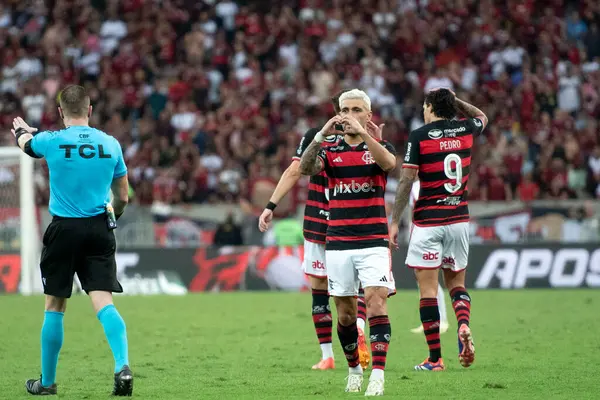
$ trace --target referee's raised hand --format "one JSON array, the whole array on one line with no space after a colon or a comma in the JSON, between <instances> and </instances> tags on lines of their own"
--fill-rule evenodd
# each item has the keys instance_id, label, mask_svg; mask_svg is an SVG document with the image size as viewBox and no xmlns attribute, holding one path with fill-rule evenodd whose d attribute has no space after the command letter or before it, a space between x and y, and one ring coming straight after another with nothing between
<instances>
[{"instance_id":1,"label":"referee's raised hand","mask_svg":"<svg viewBox=\"0 0 600 400\"><path fill-rule=\"evenodd\" d=\"M13 119L13 129L11 129L11 133L16 137L16 134L19 129L24 129L28 132L26 133L32 134L38 131L38 129L30 126L20 117L17 117Z\"/></svg>"}]
</instances>

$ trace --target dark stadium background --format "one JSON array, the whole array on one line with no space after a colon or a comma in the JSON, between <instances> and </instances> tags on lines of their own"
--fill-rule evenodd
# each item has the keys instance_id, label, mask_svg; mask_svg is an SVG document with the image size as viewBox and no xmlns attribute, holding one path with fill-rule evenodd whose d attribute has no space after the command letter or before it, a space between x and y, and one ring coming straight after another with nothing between
<instances>
[{"instance_id":1,"label":"dark stadium background","mask_svg":"<svg viewBox=\"0 0 600 400\"><path fill-rule=\"evenodd\" d=\"M490 349L468 382L478 390L495 389L509 397L563 396L593 397L582 360L598 353L597 342L575 328L585 318L592 333L600 328L590 314L599 300L597 290L543 290L538 288L598 288L600 279L600 1L389 0L285 0L261 1L174 0L3 0L0 5L0 122L6 134L0 136L2 146L15 146L7 127L16 115L42 130L61 128L55 103L58 89L70 83L84 84L91 95L94 111L91 123L117 137L124 149L133 199L117 230L120 276L129 294L172 294L256 290L306 291L309 285L299 270L303 246L277 247L277 237L259 234L256 221L306 129L320 125L334 112L328 98L339 89L359 87L371 96L375 122L385 124L383 135L401 152L409 131L421 125L424 92L445 85L486 112L490 120L485 136L475 144L469 190L472 241L468 283L473 287L475 334L482 332L482 347ZM137 311L149 304L177 308L175 325L194 337L183 321L194 319L198 330L210 330L221 306L237 309L243 297L241 323L254 326L256 343L284 349L284 338L264 330L259 309L269 310L273 324L288 324L289 336L302 330L301 356L286 358L294 350L273 350L284 364L261 372L249 393L272 393L267 378L282 368L297 371L314 361L307 298L301 293L224 293L217 296L149 297L125 296L117 299L136 325L153 316ZM18 293L20 276L18 170L2 162L0 166L0 292ZM390 360L405 359L406 342L420 355L422 339L402 333L418 321L414 277L403 267L404 247L392 259L400 293L393 301L398 337ZM38 320L15 321L41 308L41 298L0 297L15 320L9 331L0 323L3 338L25 337L35 344ZM34 175L40 233L49 222L47 168L41 160ZM301 220L307 182L305 178L277 208L277 217ZM243 235L243 247L231 247L226 235L219 235L229 215ZM414 378L397 365L399 387L406 383L417 396L428 381ZM302 389L286 382L281 395L308 388L312 379L293 371ZM22 367L36 366L37 352L7 354L7 360L24 359ZM454 396L461 388L443 380L435 381L439 392ZM389 176L387 201L393 202L398 170ZM582 348L557 355L562 338ZM243 335L211 349L215 358ZM217 394L220 383L207 376L201 382ZM519 351L536 353L532 360L510 358ZM564 377L553 369L567 365L571 371ZM75 316L83 308L77 295L73 307ZM0 394L15 389L10 377ZM527 375L541 366L533 360L546 360L538 375ZM149 330L138 335L142 341L154 334ZM95 329L91 318L80 329ZM250 358L259 364L264 362L257 352ZM162 346L160 339L149 339L152 346ZM134 361L144 358L139 345ZM147 365L141 374L157 374ZM536 338L533 344L523 342L530 334ZM537 290L493 291L486 288ZM182 369L196 365L186 358ZM338 388L322 389L326 397ZM234 369L232 377L246 374ZM544 318L528 320L542 312Z\"/></svg>"}]
</instances>

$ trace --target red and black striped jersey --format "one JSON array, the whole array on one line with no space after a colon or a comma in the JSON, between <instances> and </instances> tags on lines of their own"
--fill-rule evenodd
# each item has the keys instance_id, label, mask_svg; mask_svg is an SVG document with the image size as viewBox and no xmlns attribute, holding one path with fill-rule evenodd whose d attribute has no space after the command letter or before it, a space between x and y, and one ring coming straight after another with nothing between
<instances>
[{"instance_id":1,"label":"red and black striped jersey","mask_svg":"<svg viewBox=\"0 0 600 400\"><path fill-rule=\"evenodd\" d=\"M474 137L482 133L484 126L484 121L478 117L459 120L437 120L411 132L407 144L403 168L419 168L418 174L420 183L419 197L413 209L413 223L418 226L437 226L469 221L469 215L467 197L468 193L467 186L470 171L471 159L471 150L473 145Z\"/></svg>"},{"instance_id":2,"label":"red and black striped jersey","mask_svg":"<svg viewBox=\"0 0 600 400\"><path fill-rule=\"evenodd\" d=\"M329 213L329 203L327 190L328 186L328 180L324 171L319 174L310 177L307 200L305 207L303 228L304 238L308 241L318 243L325 244ZM301 140L293 159L299 161L304 152L313 140L315 136L321 129L311 128L305 134ZM331 146L337 143L342 135L326 138L322 145L324 147Z\"/></svg>"},{"instance_id":3,"label":"red and black striped jersey","mask_svg":"<svg viewBox=\"0 0 600 400\"><path fill-rule=\"evenodd\" d=\"M376 164L365 142L355 146L351 146L342 139L337 145L322 149L319 156L323 162L323 167L329 182L329 210L330 214L327 235L326 250L342 250L389 246L388 228L384 198L387 179L387 173ZM386 141L379 142L389 151L395 155L395 148Z\"/></svg>"}]
</instances>

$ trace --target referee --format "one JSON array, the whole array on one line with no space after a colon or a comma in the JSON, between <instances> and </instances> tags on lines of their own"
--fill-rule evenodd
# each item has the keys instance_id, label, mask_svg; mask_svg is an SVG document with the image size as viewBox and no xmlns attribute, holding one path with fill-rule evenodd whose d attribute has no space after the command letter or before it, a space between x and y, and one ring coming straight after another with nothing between
<instances>
[{"instance_id":1,"label":"referee","mask_svg":"<svg viewBox=\"0 0 600 400\"><path fill-rule=\"evenodd\" d=\"M67 299L71 296L74 274L77 274L83 288L91 299L94 309L103 328L115 361L113 396L131 396L133 389L133 375L128 365L128 343L125 323L113 304L112 292L122 292L122 288L117 279L115 255L116 244L113 230L116 226L116 221L123 213L128 201L128 188L127 169L123 159L121 146L115 138L88 125L92 109L89 98L84 87L73 85L67 87L60 93L58 112L66 128L58 131L44 131L34 135L37 129L31 127L20 117L14 119L12 132L20 148L28 155L34 158L46 158L50 176L50 194L49 211L53 218L43 237L43 247L40 265L45 296L45 313L41 336L41 378L26 381L26 390L33 395L57 395L56 372L58 358L63 342L63 320ZM113 194L113 205L110 204L110 190Z\"/></svg>"}]
</instances>

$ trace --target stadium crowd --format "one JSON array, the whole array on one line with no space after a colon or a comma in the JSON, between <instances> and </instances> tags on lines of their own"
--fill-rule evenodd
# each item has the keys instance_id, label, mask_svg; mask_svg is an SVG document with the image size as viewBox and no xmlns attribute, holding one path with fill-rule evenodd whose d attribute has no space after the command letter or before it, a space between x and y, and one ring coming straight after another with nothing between
<instances>
[{"instance_id":1,"label":"stadium crowd","mask_svg":"<svg viewBox=\"0 0 600 400\"><path fill-rule=\"evenodd\" d=\"M371 96L375 122L385 124L384 135L401 152L409 131L422 125L422 94L435 87L452 87L458 95L484 109L490 119L489 129L476 147L469 187L471 200L492 200L600 197L600 2L593 0L574 1L554 0L499 1L489 0L288 0L264 1L200 0L10 0L0 3L1 70L0 75L0 120L5 128L15 115L22 115L32 125L47 130L61 127L56 108L57 89L68 83L79 83L89 89L94 109L91 123L114 135L123 146L135 199L140 204L168 203L236 202L251 195L252 183L261 178L277 181L305 130L318 125L332 115L331 95L342 88L360 87ZM36 176L40 203L47 202L46 168ZM5 144L12 145L12 138L4 136Z\"/></svg>"}]
</instances>

